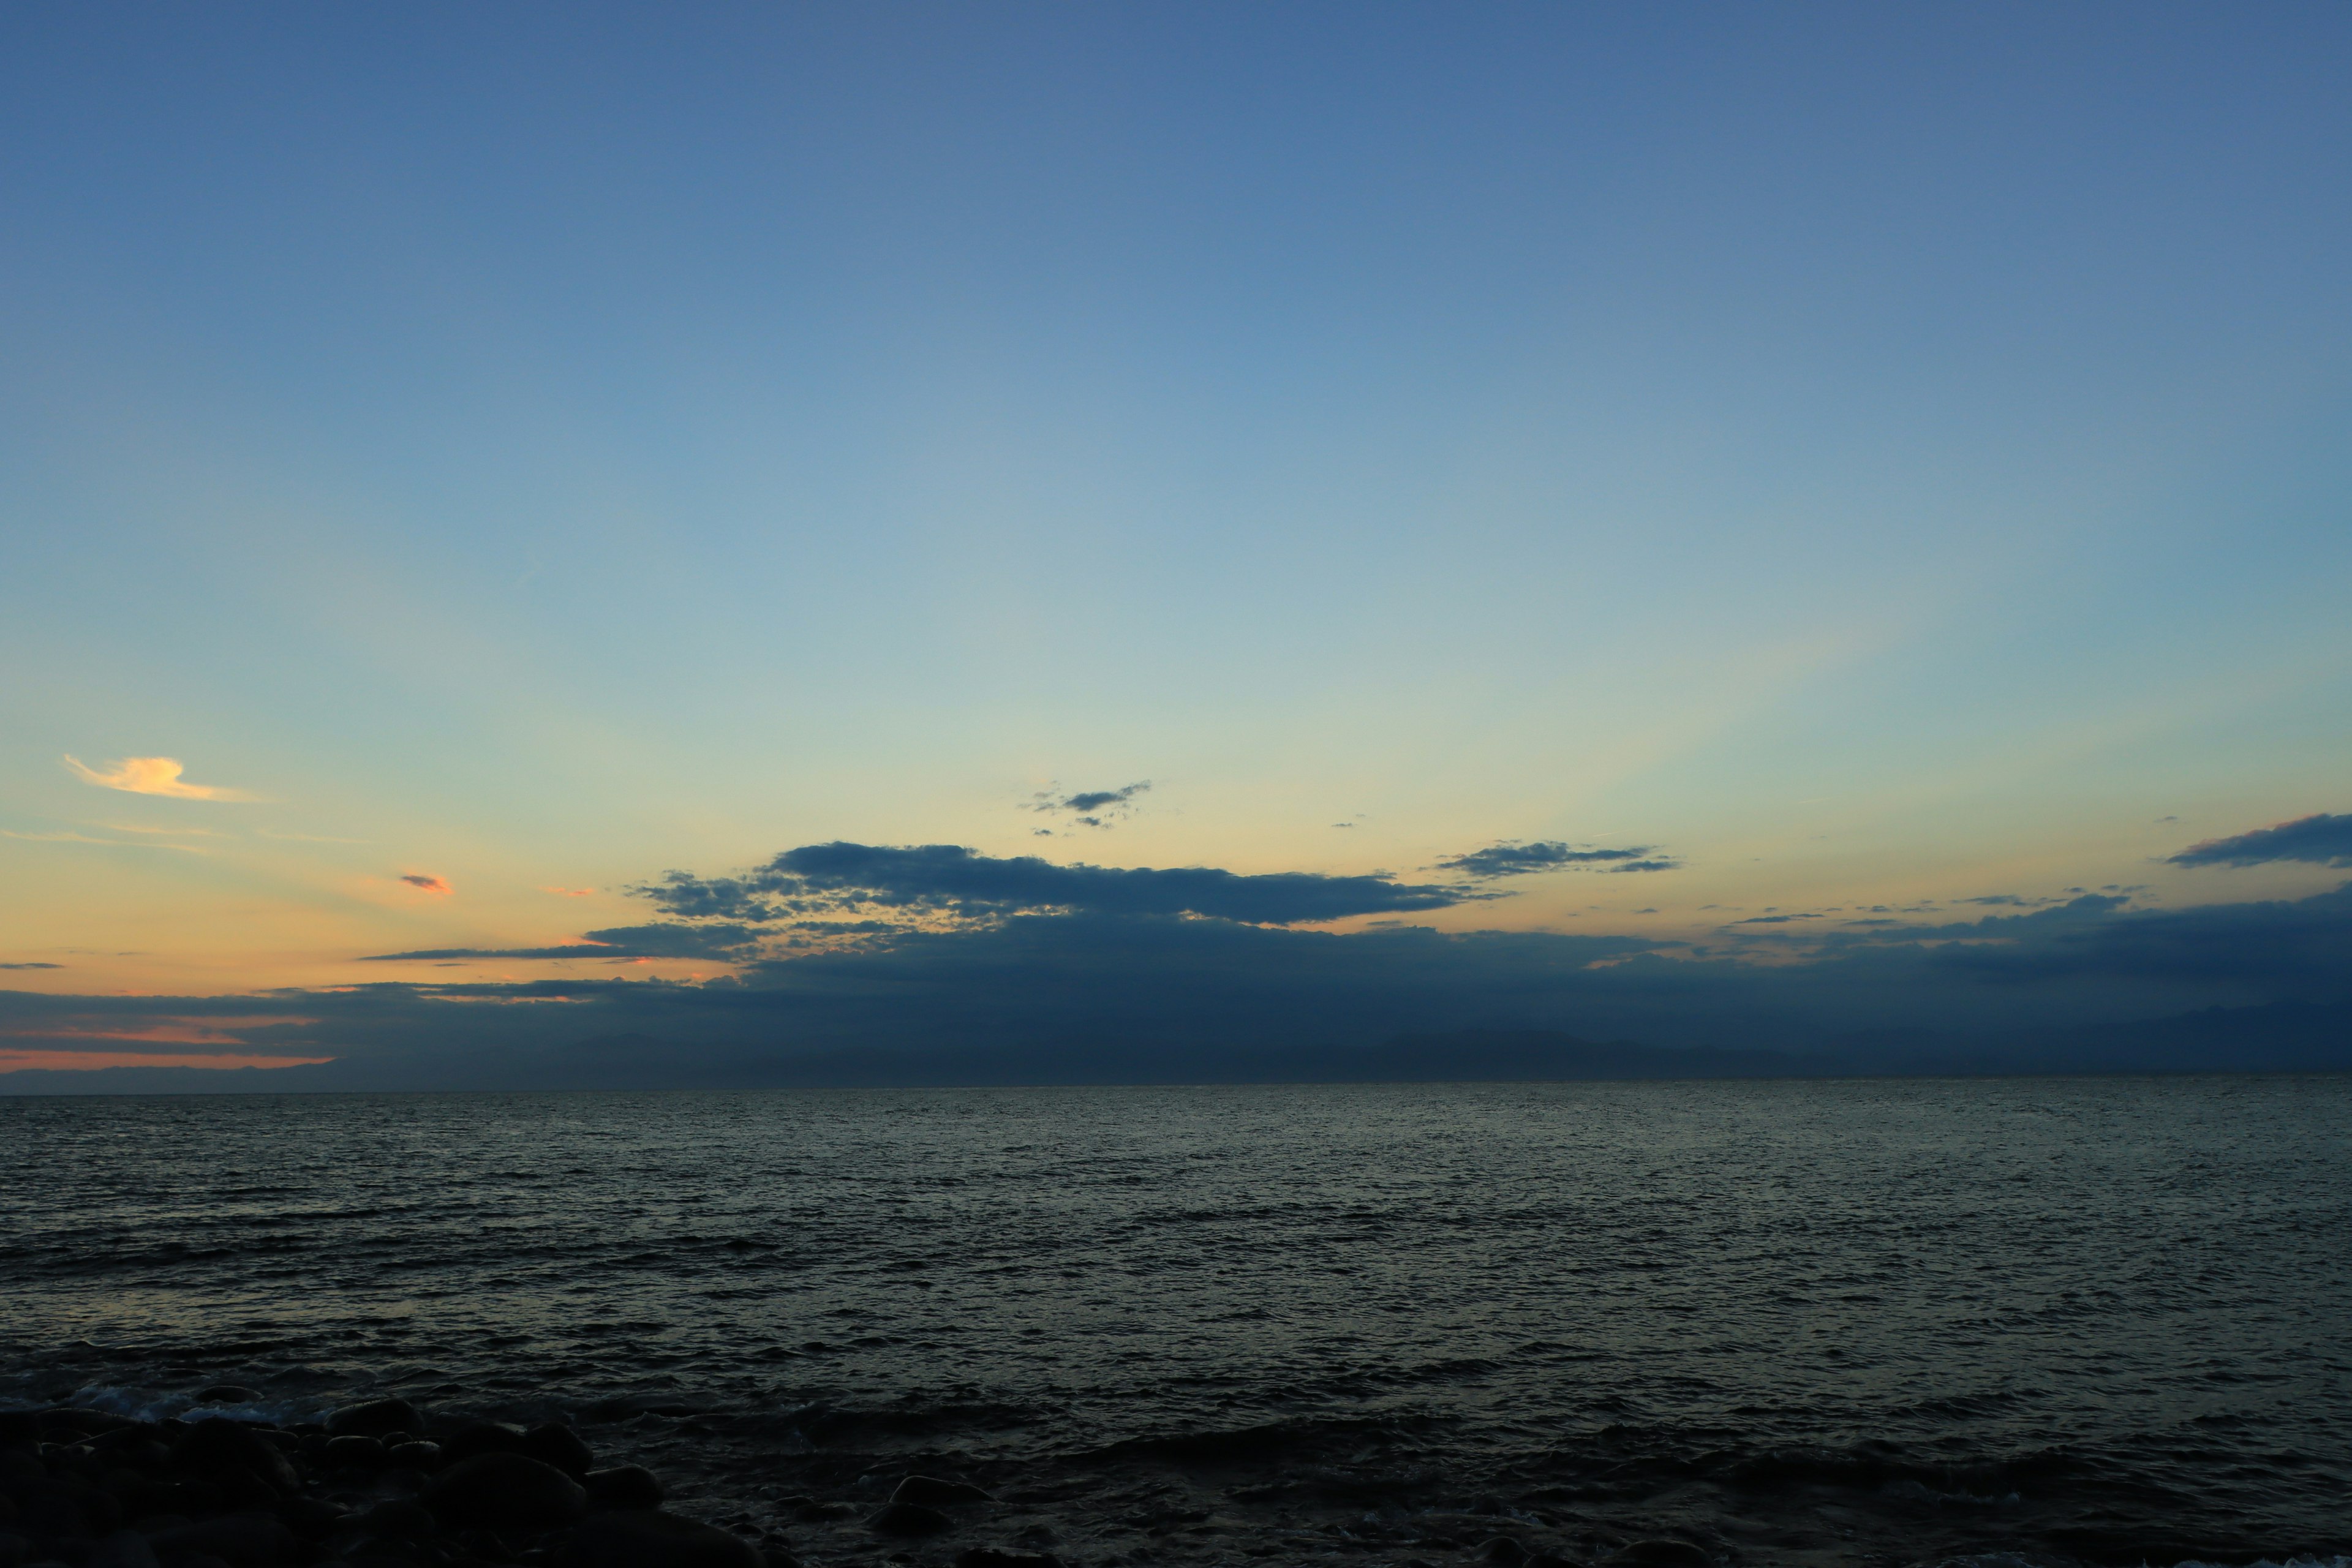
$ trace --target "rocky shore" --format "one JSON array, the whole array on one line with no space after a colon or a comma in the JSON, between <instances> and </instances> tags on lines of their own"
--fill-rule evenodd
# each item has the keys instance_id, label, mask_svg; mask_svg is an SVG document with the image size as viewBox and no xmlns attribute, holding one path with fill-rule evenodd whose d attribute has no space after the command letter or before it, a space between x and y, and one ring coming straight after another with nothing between
<instances>
[{"instance_id":1,"label":"rocky shore","mask_svg":"<svg viewBox=\"0 0 2352 1568\"><path fill-rule=\"evenodd\" d=\"M662 1481L639 1464L605 1464L570 1426L550 1423L527 1429L481 1419L437 1419L400 1399L383 1399L335 1410L322 1422L285 1426L219 1416L148 1421L83 1408L0 1412L0 1568L802 1568L783 1532L771 1526L743 1534L666 1510ZM984 1489L959 1480L909 1474L871 1511L809 1497L782 1500L813 1522L856 1521L885 1555L914 1561L894 1546L948 1534L957 1509L991 1500ZM957 1568L1056 1568L1052 1554L967 1543L950 1556ZM207 1400L235 1405L250 1391L209 1389Z\"/></svg>"}]
</instances>

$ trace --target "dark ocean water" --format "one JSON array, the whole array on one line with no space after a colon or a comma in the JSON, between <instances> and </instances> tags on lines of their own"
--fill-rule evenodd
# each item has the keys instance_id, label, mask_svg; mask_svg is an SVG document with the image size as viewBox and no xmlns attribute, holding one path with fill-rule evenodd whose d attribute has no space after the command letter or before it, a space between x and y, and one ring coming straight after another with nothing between
<instances>
[{"instance_id":1,"label":"dark ocean water","mask_svg":"<svg viewBox=\"0 0 2352 1568\"><path fill-rule=\"evenodd\" d=\"M690 1513L775 1533L817 1564L878 1562L896 1550L806 1500L867 1507L910 1468L973 1479L1004 1500L916 1561L982 1540L1039 1543L1083 1565L1303 1560L1393 1565L1478 1561L1495 1537L1586 1562L1642 1539L1677 1538L1731 1563L2276 1561L2352 1552L2352 1079L2255 1078L0 1100L0 1401L184 1414L207 1384L246 1384L281 1421L385 1392L452 1414L572 1418L611 1458L651 1462Z\"/></svg>"}]
</instances>

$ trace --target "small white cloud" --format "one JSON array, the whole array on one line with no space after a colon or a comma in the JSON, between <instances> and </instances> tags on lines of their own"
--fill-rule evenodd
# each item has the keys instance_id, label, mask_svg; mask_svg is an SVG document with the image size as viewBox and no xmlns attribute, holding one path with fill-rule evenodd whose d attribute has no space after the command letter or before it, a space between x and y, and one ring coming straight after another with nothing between
<instances>
[{"instance_id":1,"label":"small white cloud","mask_svg":"<svg viewBox=\"0 0 2352 1568\"><path fill-rule=\"evenodd\" d=\"M195 784L183 781L184 764L176 759L165 757L133 757L121 759L103 769L93 769L69 754L63 759L68 768L87 784L131 793L175 798L245 803L257 798L247 792L230 788Z\"/></svg>"}]
</instances>

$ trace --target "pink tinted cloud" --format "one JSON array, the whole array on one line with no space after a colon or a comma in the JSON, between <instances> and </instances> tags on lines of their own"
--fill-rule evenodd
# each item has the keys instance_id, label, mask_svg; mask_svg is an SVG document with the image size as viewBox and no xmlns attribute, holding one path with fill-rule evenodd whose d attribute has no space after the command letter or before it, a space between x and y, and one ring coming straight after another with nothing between
<instances>
[{"instance_id":1,"label":"pink tinted cloud","mask_svg":"<svg viewBox=\"0 0 2352 1568\"><path fill-rule=\"evenodd\" d=\"M121 759L103 768L91 768L68 753L63 759L68 769L86 783L123 792L175 798L228 802L248 802L258 798L243 790L191 784L182 777L185 768L180 761L167 757L131 757Z\"/></svg>"},{"instance_id":2,"label":"pink tinted cloud","mask_svg":"<svg viewBox=\"0 0 2352 1568\"><path fill-rule=\"evenodd\" d=\"M425 892L438 896L449 896L453 891L451 885L444 879L436 875L416 874L404 874L399 879L403 882Z\"/></svg>"},{"instance_id":3,"label":"pink tinted cloud","mask_svg":"<svg viewBox=\"0 0 2352 1568\"><path fill-rule=\"evenodd\" d=\"M570 889L558 886L541 887L541 891L569 898L577 898L593 896L593 889Z\"/></svg>"}]
</instances>

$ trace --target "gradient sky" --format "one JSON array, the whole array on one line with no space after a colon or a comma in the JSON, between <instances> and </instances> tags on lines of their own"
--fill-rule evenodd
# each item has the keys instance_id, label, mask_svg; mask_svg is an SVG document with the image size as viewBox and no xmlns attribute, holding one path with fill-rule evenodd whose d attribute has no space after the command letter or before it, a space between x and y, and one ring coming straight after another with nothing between
<instances>
[{"instance_id":1,"label":"gradient sky","mask_svg":"<svg viewBox=\"0 0 2352 1568\"><path fill-rule=\"evenodd\" d=\"M25 992L203 995L386 980L382 952L545 947L656 916L623 890L674 868L718 878L806 844L950 845L1067 863L1447 881L1444 862L1502 842L1644 849L1672 869L1535 871L1413 923L1720 943L1728 924L1769 912L1957 920L1969 899L2127 896L2138 911L2324 894L2344 879L2329 858L2170 865L2184 847L2351 805L2352 12L2339 5L175 5L25 4L0 13L0 960ZM1036 802L1150 781L1099 827ZM559 960L465 961L471 979L544 976ZM686 957L631 966L672 979L728 970Z\"/></svg>"}]
</instances>

